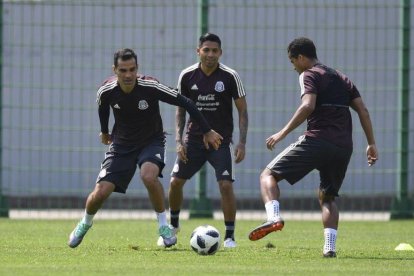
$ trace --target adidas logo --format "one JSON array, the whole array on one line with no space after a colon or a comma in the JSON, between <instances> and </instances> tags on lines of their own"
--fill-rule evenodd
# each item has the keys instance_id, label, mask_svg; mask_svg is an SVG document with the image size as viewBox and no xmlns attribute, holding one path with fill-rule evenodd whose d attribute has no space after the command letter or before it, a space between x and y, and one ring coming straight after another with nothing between
<instances>
[{"instance_id":1,"label":"adidas logo","mask_svg":"<svg viewBox=\"0 0 414 276\"><path fill-rule=\"evenodd\" d=\"M155 155L157 158L161 159L161 155L159 153Z\"/></svg>"},{"instance_id":2,"label":"adidas logo","mask_svg":"<svg viewBox=\"0 0 414 276\"><path fill-rule=\"evenodd\" d=\"M116 103L113 107L113 108L118 109L120 109L120 106L117 104Z\"/></svg>"},{"instance_id":3,"label":"adidas logo","mask_svg":"<svg viewBox=\"0 0 414 276\"><path fill-rule=\"evenodd\" d=\"M196 84L194 84L191 88L191 90L198 90L198 88Z\"/></svg>"},{"instance_id":4,"label":"adidas logo","mask_svg":"<svg viewBox=\"0 0 414 276\"><path fill-rule=\"evenodd\" d=\"M226 170L225 170L222 175L225 176L223 175L228 176L229 174L230 173Z\"/></svg>"}]
</instances>

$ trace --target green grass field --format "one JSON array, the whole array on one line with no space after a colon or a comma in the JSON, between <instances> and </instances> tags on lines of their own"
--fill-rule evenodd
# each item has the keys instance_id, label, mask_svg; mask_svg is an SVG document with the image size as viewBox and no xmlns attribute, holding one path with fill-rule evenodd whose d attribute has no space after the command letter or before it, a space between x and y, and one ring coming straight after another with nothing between
<instances>
[{"instance_id":1,"label":"green grass field","mask_svg":"<svg viewBox=\"0 0 414 276\"><path fill-rule=\"evenodd\" d=\"M182 220L182 229L178 236L178 245L170 249L161 249L156 246L156 220L95 220L94 225L78 248L72 249L67 246L67 238L77 221L57 220L18 220L0 219L0 275L280 275L414 275L414 251L395 251L394 248L400 243L408 243L414 246L414 220L383 222L341 222L337 244L338 259L325 259L321 257L323 242L323 230L320 222L308 221L287 221L283 231L271 234L259 241L254 242L248 241L247 234L252 228L258 225L261 221L238 221L236 232L237 248L229 250L221 248L214 256L200 256L193 252L189 245L189 236L195 227L202 224L210 224L216 227L223 233L224 229L223 222L216 220Z\"/></svg>"}]
</instances>

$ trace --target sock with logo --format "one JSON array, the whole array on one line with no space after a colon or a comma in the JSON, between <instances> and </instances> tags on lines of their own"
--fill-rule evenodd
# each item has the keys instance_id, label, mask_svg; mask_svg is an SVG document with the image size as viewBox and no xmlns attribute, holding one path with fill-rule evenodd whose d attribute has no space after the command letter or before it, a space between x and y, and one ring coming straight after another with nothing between
<instances>
[{"instance_id":1,"label":"sock with logo","mask_svg":"<svg viewBox=\"0 0 414 276\"><path fill-rule=\"evenodd\" d=\"M324 231L324 236L325 242L323 252L324 254L330 251L336 252L336 244L337 230L335 229L329 228L325 228Z\"/></svg>"},{"instance_id":2,"label":"sock with logo","mask_svg":"<svg viewBox=\"0 0 414 276\"><path fill-rule=\"evenodd\" d=\"M279 206L279 202L276 200L271 200L265 204L266 213L267 215L267 221L274 221L279 219L280 215Z\"/></svg>"}]
</instances>

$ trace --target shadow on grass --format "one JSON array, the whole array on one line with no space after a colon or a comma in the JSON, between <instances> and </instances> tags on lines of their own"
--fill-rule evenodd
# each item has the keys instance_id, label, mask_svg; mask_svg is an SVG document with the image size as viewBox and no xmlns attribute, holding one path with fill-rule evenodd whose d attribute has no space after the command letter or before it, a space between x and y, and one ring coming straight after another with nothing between
<instances>
[{"instance_id":1,"label":"shadow on grass","mask_svg":"<svg viewBox=\"0 0 414 276\"><path fill-rule=\"evenodd\" d=\"M414 257L389 257L383 256L385 257L373 256L338 256L338 258L342 259L346 259L365 260L391 260L389 261L396 260L400 261L405 260L403 261L409 260L413 260L414 262Z\"/></svg>"},{"instance_id":2,"label":"shadow on grass","mask_svg":"<svg viewBox=\"0 0 414 276\"><path fill-rule=\"evenodd\" d=\"M173 247L171 248L156 248L156 249L148 247L142 247L138 245L129 245L128 248L132 250L139 251L146 251L163 252L178 252L193 251L190 249Z\"/></svg>"}]
</instances>

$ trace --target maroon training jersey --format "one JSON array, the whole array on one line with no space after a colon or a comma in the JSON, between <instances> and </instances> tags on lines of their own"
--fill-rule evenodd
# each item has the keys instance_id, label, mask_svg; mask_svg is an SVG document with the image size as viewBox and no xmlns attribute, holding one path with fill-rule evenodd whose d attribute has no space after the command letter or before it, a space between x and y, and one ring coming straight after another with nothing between
<instances>
[{"instance_id":1,"label":"maroon training jersey","mask_svg":"<svg viewBox=\"0 0 414 276\"><path fill-rule=\"evenodd\" d=\"M178 81L178 92L187 97L193 101L209 123L211 127L223 137L223 142L232 142L233 124L233 100L238 98L245 97L245 92L240 77L236 71L220 63L217 69L209 76L202 71L199 62L181 71ZM187 141L202 141L202 133L199 124L190 116L187 125Z\"/></svg>"},{"instance_id":2,"label":"maroon training jersey","mask_svg":"<svg viewBox=\"0 0 414 276\"><path fill-rule=\"evenodd\" d=\"M316 102L316 106L314 111L307 119L307 128L305 135L312 137L320 138L342 147L352 148L353 144L352 137L352 120L349 108L351 101L360 96L359 91L349 78L340 72L321 64L315 64L313 67L305 71L299 76L299 80L301 89L301 95L312 93L317 95Z\"/></svg>"},{"instance_id":3,"label":"maroon training jersey","mask_svg":"<svg viewBox=\"0 0 414 276\"><path fill-rule=\"evenodd\" d=\"M132 145L142 147L147 145L157 138L163 138L164 134L163 125L160 113L159 101L182 107L192 114L201 125L202 132L205 133L211 129L208 123L197 110L196 106L188 99L180 95L176 90L159 83L154 78L141 76L137 76L137 81L133 90L129 93L124 93L119 86L116 75L105 81L99 89L97 93L97 97L98 109L102 133L109 133L108 126L111 107L114 115L114 124L111 135L113 142L117 144Z\"/></svg>"}]
</instances>

